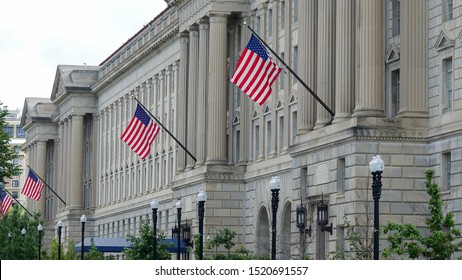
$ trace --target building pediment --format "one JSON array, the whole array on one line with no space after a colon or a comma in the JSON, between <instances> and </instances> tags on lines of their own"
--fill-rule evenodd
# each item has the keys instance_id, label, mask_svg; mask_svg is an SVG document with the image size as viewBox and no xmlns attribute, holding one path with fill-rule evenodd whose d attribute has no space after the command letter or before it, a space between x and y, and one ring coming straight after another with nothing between
<instances>
[{"instance_id":1,"label":"building pediment","mask_svg":"<svg viewBox=\"0 0 462 280\"><path fill-rule=\"evenodd\" d=\"M51 96L51 100L53 102L62 96L69 92L87 91L91 90L91 86L98 81L98 72L101 66L74 65L58 65L56 73Z\"/></svg>"},{"instance_id":2,"label":"building pediment","mask_svg":"<svg viewBox=\"0 0 462 280\"><path fill-rule=\"evenodd\" d=\"M386 57L385 61L387 64L393 62L398 61L400 57L400 47L399 45L395 43L391 43L388 48L386 53Z\"/></svg>"},{"instance_id":3,"label":"building pediment","mask_svg":"<svg viewBox=\"0 0 462 280\"><path fill-rule=\"evenodd\" d=\"M451 33L448 32L444 30L442 30L439 35L437 39L434 47L439 51L449 48L453 48L455 44L455 40Z\"/></svg>"},{"instance_id":4,"label":"building pediment","mask_svg":"<svg viewBox=\"0 0 462 280\"><path fill-rule=\"evenodd\" d=\"M25 99L21 121L21 126L25 127L29 124L40 121L47 121L45 122L51 121L53 117L58 113L58 109L56 105L52 103L52 101L48 98L35 98L27 97Z\"/></svg>"}]
</instances>

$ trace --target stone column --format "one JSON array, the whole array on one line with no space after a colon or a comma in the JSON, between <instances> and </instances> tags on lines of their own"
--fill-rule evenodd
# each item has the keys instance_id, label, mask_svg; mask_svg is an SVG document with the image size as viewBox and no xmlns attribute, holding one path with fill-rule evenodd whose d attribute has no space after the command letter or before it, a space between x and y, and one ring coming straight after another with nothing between
<instances>
[{"instance_id":1,"label":"stone column","mask_svg":"<svg viewBox=\"0 0 462 280\"><path fill-rule=\"evenodd\" d=\"M320 1L319 0L318 11L319 16L318 21L319 30L317 38L318 38L317 46L318 50L317 63L318 74L317 79L317 93L321 100L331 109L333 109L333 100L335 80L334 74L335 72L334 58L335 52L335 43L334 12L335 4L334 0L324 0ZM317 116L315 128L320 128L326 125L332 118L328 111L317 101Z\"/></svg>"},{"instance_id":2,"label":"stone column","mask_svg":"<svg viewBox=\"0 0 462 280\"><path fill-rule=\"evenodd\" d=\"M204 164L206 157L205 147L206 141L206 132L207 114L206 116L207 109L206 105L208 85L208 75L209 53L209 22L207 18L202 18L199 22L199 58L198 65L199 63L198 84L198 93L197 108L196 112L197 116L197 127L196 134L197 140L196 144L197 148L195 157L197 158L196 167Z\"/></svg>"},{"instance_id":3,"label":"stone column","mask_svg":"<svg viewBox=\"0 0 462 280\"><path fill-rule=\"evenodd\" d=\"M59 147L58 149L57 166L55 167L57 171L57 187L55 191L56 191L61 198L65 199L64 184L64 165L66 161L66 159L64 156L64 147L63 149L64 143L64 121L59 121L59 140L57 143ZM61 201L62 200L57 199L58 211L60 211L63 209L64 205Z\"/></svg>"},{"instance_id":4,"label":"stone column","mask_svg":"<svg viewBox=\"0 0 462 280\"><path fill-rule=\"evenodd\" d=\"M318 14L317 12L318 0L305 0L297 2L299 6L298 49L299 53L298 70L298 75L315 93L317 89L316 84L317 60L317 45L316 43L317 39ZM298 87L299 96L298 101L298 107L297 134L302 134L313 128L315 121L316 104L317 102L308 90L300 84Z\"/></svg>"},{"instance_id":5,"label":"stone column","mask_svg":"<svg viewBox=\"0 0 462 280\"><path fill-rule=\"evenodd\" d=\"M39 176L44 180L46 180L45 183L52 186L52 182L48 181L47 182L46 173L46 147L47 142L45 141L37 141L36 148L36 164L34 170L37 174ZM38 206L37 210L42 214L42 217L46 217L45 214L45 206L47 187L45 186L41 193L41 196L39 201L38 202L37 206Z\"/></svg>"},{"instance_id":6,"label":"stone column","mask_svg":"<svg viewBox=\"0 0 462 280\"><path fill-rule=\"evenodd\" d=\"M342 121L346 118L349 118L353 110L354 102L354 85L355 77L354 73L355 69L354 48L355 36L354 13L354 2L350 0L336 0L336 24L335 75L335 115L334 122Z\"/></svg>"},{"instance_id":7,"label":"stone column","mask_svg":"<svg viewBox=\"0 0 462 280\"><path fill-rule=\"evenodd\" d=\"M226 88L227 84L226 75L227 41L227 16L222 14L210 15L210 40L209 81L209 93L211 93L207 99L207 133L207 157L206 164L226 164Z\"/></svg>"},{"instance_id":8,"label":"stone column","mask_svg":"<svg viewBox=\"0 0 462 280\"><path fill-rule=\"evenodd\" d=\"M65 146L66 152L66 171L64 175L65 180L66 198L66 208L69 208L71 204L71 175L70 175L72 170L71 163L72 153L71 155L72 139L71 131L72 123L72 116L68 116L66 119L65 133L66 141L66 148Z\"/></svg>"},{"instance_id":9,"label":"stone column","mask_svg":"<svg viewBox=\"0 0 462 280\"><path fill-rule=\"evenodd\" d=\"M383 99L383 81L384 73L383 50L384 31L383 22L383 1L379 0L357 0L359 14L358 43L358 49L357 51L359 63L357 92L358 94L355 98L355 104L354 117L371 116L384 116Z\"/></svg>"},{"instance_id":10,"label":"stone column","mask_svg":"<svg viewBox=\"0 0 462 280\"><path fill-rule=\"evenodd\" d=\"M182 32L180 35L180 56L179 79L178 93L177 104L177 139L183 144L185 143L186 123L186 94L187 90L188 68L188 51L189 37L187 32ZM176 171L177 173L185 169L186 152L180 147L178 147L177 154Z\"/></svg>"},{"instance_id":11,"label":"stone column","mask_svg":"<svg viewBox=\"0 0 462 280\"><path fill-rule=\"evenodd\" d=\"M251 127L252 105L253 101L249 98L243 93L239 92L241 94L240 101L241 112L240 119L240 145L239 152L240 150L238 165L247 165L250 158L250 145L244 144L250 139L251 135ZM238 59L248 42L250 37L250 32L244 22L249 23L250 19L250 14L243 14L240 27L241 29L241 45L235 58L237 64ZM276 29L276 27L273 28Z\"/></svg>"},{"instance_id":12,"label":"stone column","mask_svg":"<svg viewBox=\"0 0 462 280\"><path fill-rule=\"evenodd\" d=\"M429 118L428 105L428 73L427 69L428 57L428 1L410 0L402 0L400 8L401 17L400 26L400 88L401 86L400 106L398 116L412 118Z\"/></svg>"},{"instance_id":13,"label":"stone column","mask_svg":"<svg viewBox=\"0 0 462 280\"><path fill-rule=\"evenodd\" d=\"M198 70L199 56L199 29L197 25L192 25L189 30L189 38L190 42L189 47L189 72L187 106L187 112L188 116L187 121L187 147L189 151L192 155L196 155L196 134L197 126L204 125L200 123L196 123L196 119L197 113L196 108L197 104L198 84L198 76L199 68ZM194 167L195 161L187 154L187 164L186 168L190 169Z\"/></svg>"},{"instance_id":14,"label":"stone column","mask_svg":"<svg viewBox=\"0 0 462 280\"><path fill-rule=\"evenodd\" d=\"M80 209L83 205L83 163L83 115L73 115L72 128L72 135L73 143L71 151L71 156L70 160L72 168L72 172L70 174L71 180L71 193L70 208L75 208Z\"/></svg>"}]
</instances>

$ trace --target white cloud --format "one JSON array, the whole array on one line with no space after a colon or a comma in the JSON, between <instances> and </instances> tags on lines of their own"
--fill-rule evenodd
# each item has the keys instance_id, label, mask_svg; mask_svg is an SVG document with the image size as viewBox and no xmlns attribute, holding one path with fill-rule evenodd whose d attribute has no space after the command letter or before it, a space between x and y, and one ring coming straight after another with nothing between
<instances>
[{"instance_id":1,"label":"white cloud","mask_svg":"<svg viewBox=\"0 0 462 280\"><path fill-rule=\"evenodd\" d=\"M167 6L164 0L82 0L78 1L60 0L24 0L22 1L11 1L0 10L0 61L2 65L0 73L0 100L11 109L22 108L26 97L50 97L56 68L58 64L98 65L163 10Z\"/></svg>"}]
</instances>

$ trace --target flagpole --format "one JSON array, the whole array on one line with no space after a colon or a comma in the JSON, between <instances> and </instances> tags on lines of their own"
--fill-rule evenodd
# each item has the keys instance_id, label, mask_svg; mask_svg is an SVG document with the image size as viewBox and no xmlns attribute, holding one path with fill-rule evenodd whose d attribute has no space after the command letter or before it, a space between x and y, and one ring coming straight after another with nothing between
<instances>
[{"instance_id":1,"label":"flagpole","mask_svg":"<svg viewBox=\"0 0 462 280\"><path fill-rule=\"evenodd\" d=\"M18 205L19 204L32 218L33 216L16 198L15 198L3 187L2 186L2 190L6 192L9 196L10 194L10 197L14 199Z\"/></svg>"},{"instance_id":2,"label":"flagpole","mask_svg":"<svg viewBox=\"0 0 462 280\"><path fill-rule=\"evenodd\" d=\"M297 74L279 57L277 53L272 50L259 36L251 27L247 25L247 28L258 38L260 42L264 44L278 59L292 74L312 95L333 117L335 114L317 95Z\"/></svg>"},{"instance_id":3,"label":"flagpole","mask_svg":"<svg viewBox=\"0 0 462 280\"><path fill-rule=\"evenodd\" d=\"M47 184L34 170L27 165L27 166L30 170L31 171L43 182L45 186L49 188L53 193L54 194L65 204L63 205L66 205L65 201Z\"/></svg>"},{"instance_id":4,"label":"flagpole","mask_svg":"<svg viewBox=\"0 0 462 280\"><path fill-rule=\"evenodd\" d=\"M197 160L188 150L167 128L146 108L134 95L133 97L144 110L165 130L181 147L196 163L197 161Z\"/></svg>"}]
</instances>

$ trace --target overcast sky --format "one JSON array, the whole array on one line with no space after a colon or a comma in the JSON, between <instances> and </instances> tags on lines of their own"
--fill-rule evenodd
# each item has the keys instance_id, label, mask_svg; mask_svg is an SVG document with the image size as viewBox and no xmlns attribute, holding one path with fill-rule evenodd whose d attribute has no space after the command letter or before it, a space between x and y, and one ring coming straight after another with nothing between
<instances>
[{"instance_id":1,"label":"overcast sky","mask_svg":"<svg viewBox=\"0 0 462 280\"><path fill-rule=\"evenodd\" d=\"M25 97L50 97L57 65L61 64L80 65L98 65L157 15L167 7L165 0L81 0L77 1L63 0L14 0L2 4L0 14L0 100L11 109L23 109Z\"/></svg>"}]
</instances>

